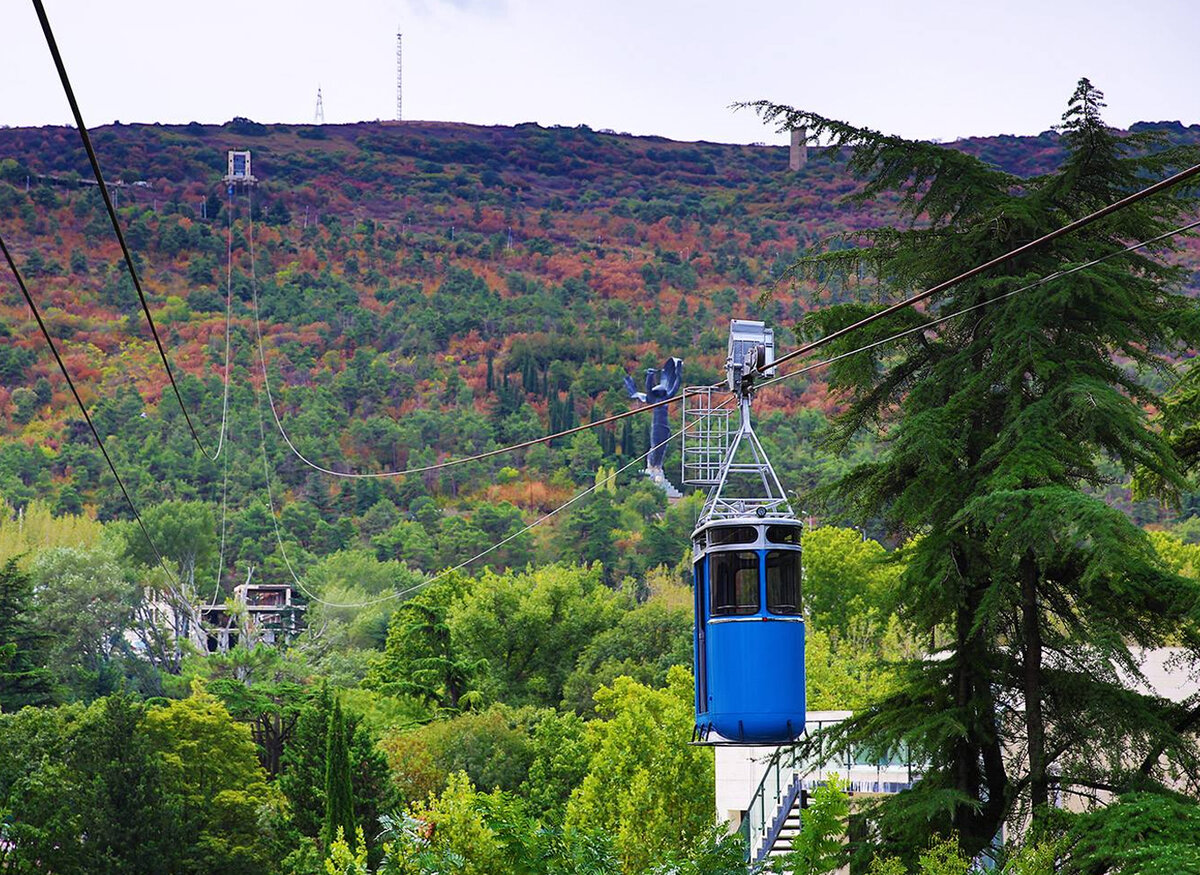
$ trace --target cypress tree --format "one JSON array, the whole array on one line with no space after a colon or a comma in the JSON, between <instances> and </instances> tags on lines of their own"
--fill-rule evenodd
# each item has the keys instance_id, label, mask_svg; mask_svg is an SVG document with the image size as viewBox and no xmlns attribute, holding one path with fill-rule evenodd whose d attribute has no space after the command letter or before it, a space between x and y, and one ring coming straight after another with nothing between
<instances>
[{"instance_id":1,"label":"cypress tree","mask_svg":"<svg viewBox=\"0 0 1200 875\"><path fill-rule=\"evenodd\" d=\"M971 856L988 847L1004 823L1031 813L1035 826L1047 824L1050 798L1167 784L1166 762L1200 778L1194 756L1197 716L1120 681L1139 676L1135 649L1179 640L1196 648L1197 583L1165 572L1144 532L1099 497L1102 490L1140 467L1168 489L1183 488L1181 461L1144 413L1162 402L1154 378L1172 375L1172 355L1200 344L1197 303L1177 292L1184 275L1159 258L1174 242L1122 255L1009 296L1039 278L1181 226L1194 201L1176 193L1142 201L944 292L931 305L945 314L976 308L929 330L838 362L830 381L849 403L832 431L835 446L883 426L878 457L854 467L832 492L853 502L862 519L883 517L899 535L918 533L895 601L913 639L935 642L931 654L904 667L897 690L843 725L840 743L881 751L904 749L929 766L914 790L885 800L877 810L880 832L893 851L912 854L927 844L930 832L955 833ZM785 107L759 104L760 114L852 150L848 166L864 181L859 200L896 190L912 224L856 235L850 247L800 261L810 277L823 269L849 274L864 265L874 269L886 302L938 283L1124 197L1194 156L1160 149L1147 135L1116 136L1101 120L1102 96L1085 78L1071 98L1061 130L1067 157L1055 172L1023 180L958 151L902 139ZM908 309L844 339L833 352L849 350L926 322L928 315ZM846 303L810 318L805 331L828 332L856 321L874 308Z\"/></svg>"},{"instance_id":2,"label":"cypress tree","mask_svg":"<svg viewBox=\"0 0 1200 875\"><path fill-rule=\"evenodd\" d=\"M635 453L632 419L627 417L623 422L622 427L620 443L620 454L625 457L631 457Z\"/></svg>"},{"instance_id":3,"label":"cypress tree","mask_svg":"<svg viewBox=\"0 0 1200 875\"><path fill-rule=\"evenodd\" d=\"M348 731L340 703L335 697L328 725L326 745L325 797L326 801L325 817L322 838L327 849L337 837L339 828L352 850L356 844L353 791L351 784L351 773Z\"/></svg>"}]
</instances>

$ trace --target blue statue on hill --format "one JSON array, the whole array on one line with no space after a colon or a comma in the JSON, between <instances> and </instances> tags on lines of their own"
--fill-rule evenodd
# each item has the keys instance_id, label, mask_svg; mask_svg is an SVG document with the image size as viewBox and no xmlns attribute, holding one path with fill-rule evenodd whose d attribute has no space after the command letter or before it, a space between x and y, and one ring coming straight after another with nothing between
<instances>
[{"instance_id":1,"label":"blue statue on hill","mask_svg":"<svg viewBox=\"0 0 1200 875\"><path fill-rule=\"evenodd\" d=\"M653 403L665 400L678 394L682 383L682 359L673 356L667 360L661 369L651 368L646 369L645 392L638 392L632 377L625 375L624 384L630 398L647 403ZM664 481L663 464L667 440L671 437L667 404L654 409L650 432L651 448L647 462L648 472L652 479L659 482Z\"/></svg>"}]
</instances>

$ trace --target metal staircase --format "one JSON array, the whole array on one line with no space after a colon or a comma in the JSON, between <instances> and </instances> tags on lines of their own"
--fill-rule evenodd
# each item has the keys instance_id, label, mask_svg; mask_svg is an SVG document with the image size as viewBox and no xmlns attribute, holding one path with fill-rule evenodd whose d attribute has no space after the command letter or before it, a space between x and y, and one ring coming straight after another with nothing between
<instances>
[{"instance_id":1,"label":"metal staircase","mask_svg":"<svg viewBox=\"0 0 1200 875\"><path fill-rule=\"evenodd\" d=\"M752 864L762 863L769 857L789 852L801 827L802 780L797 765L794 746L777 750L768 763L767 768L753 796L741 826L747 849L747 861Z\"/></svg>"}]
</instances>

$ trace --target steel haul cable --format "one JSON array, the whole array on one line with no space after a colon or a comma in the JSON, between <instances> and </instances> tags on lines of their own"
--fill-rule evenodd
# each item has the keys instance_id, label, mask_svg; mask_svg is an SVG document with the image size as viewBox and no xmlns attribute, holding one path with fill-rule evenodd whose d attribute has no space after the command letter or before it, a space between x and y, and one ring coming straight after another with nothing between
<instances>
[{"instance_id":1,"label":"steel haul cable","mask_svg":"<svg viewBox=\"0 0 1200 875\"><path fill-rule=\"evenodd\" d=\"M158 332L127 242L106 184L93 146L43 5L42 0L33 0L34 7L69 103L81 138L116 235L146 319L168 378L191 435L201 452L214 462L220 450L220 440L216 453L209 454L195 427L176 381L163 343Z\"/></svg>"},{"instance_id":2,"label":"steel haul cable","mask_svg":"<svg viewBox=\"0 0 1200 875\"><path fill-rule=\"evenodd\" d=\"M1132 244L1081 264L1054 272L1026 285L999 295L993 298L932 319L924 323L855 349L778 376L762 382L758 388L764 388L785 379L823 367L838 361L882 346L907 336L925 331L941 323L957 317L989 306L1021 293L1094 266L1111 258L1138 250L1170 238L1200 226L1200 219L1146 240ZM784 361L782 357L777 362Z\"/></svg>"}]
</instances>

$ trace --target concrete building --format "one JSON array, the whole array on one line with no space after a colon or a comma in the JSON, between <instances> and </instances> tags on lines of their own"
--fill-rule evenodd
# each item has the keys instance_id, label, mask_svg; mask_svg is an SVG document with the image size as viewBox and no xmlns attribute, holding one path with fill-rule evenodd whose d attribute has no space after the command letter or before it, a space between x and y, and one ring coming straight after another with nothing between
<instances>
[{"instance_id":1,"label":"concrete building","mask_svg":"<svg viewBox=\"0 0 1200 875\"><path fill-rule=\"evenodd\" d=\"M256 584L246 583L235 587L233 597L229 603L208 605L202 609L201 614L206 636L201 648L211 652L225 653L240 643L252 648L259 643L270 645L287 642L298 634L301 626L300 619L305 606L294 603L292 586L285 584Z\"/></svg>"}]
</instances>

